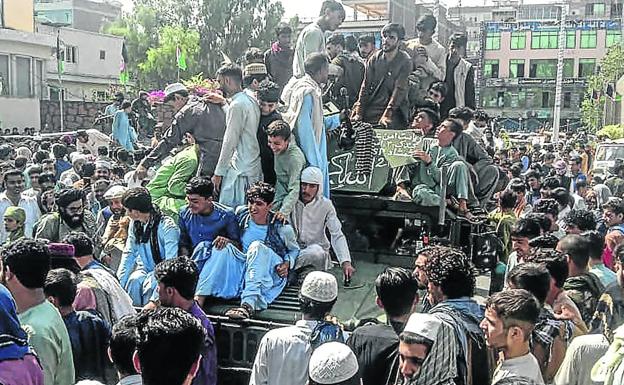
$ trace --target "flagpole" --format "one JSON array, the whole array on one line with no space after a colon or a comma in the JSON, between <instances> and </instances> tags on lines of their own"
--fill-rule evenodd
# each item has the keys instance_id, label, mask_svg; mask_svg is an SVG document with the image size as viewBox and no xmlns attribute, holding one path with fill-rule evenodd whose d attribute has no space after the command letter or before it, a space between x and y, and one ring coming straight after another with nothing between
<instances>
[{"instance_id":1,"label":"flagpole","mask_svg":"<svg viewBox=\"0 0 624 385\"><path fill-rule=\"evenodd\" d=\"M62 77L62 70L60 50L60 32L61 28L59 26L57 29L57 67L59 86L59 92L60 114L60 131L63 132L64 130L64 104L63 100L64 98L63 94Z\"/></svg>"}]
</instances>

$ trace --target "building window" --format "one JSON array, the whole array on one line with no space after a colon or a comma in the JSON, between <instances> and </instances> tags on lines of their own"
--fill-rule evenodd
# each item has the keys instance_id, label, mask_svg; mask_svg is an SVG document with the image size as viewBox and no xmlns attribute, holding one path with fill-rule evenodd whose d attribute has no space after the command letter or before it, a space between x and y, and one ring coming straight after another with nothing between
<instances>
[{"instance_id":1,"label":"building window","mask_svg":"<svg viewBox=\"0 0 624 385\"><path fill-rule=\"evenodd\" d=\"M512 78L524 78L525 76L525 60L523 59L511 59L509 62L509 66L510 70L509 77Z\"/></svg>"},{"instance_id":2,"label":"building window","mask_svg":"<svg viewBox=\"0 0 624 385\"><path fill-rule=\"evenodd\" d=\"M5 96L10 94L9 69L9 55L0 55L0 96Z\"/></svg>"},{"instance_id":3,"label":"building window","mask_svg":"<svg viewBox=\"0 0 624 385\"><path fill-rule=\"evenodd\" d=\"M611 47L620 43L621 39L621 32L617 30L607 30L606 35L606 46L607 48Z\"/></svg>"},{"instance_id":4,"label":"building window","mask_svg":"<svg viewBox=\"0 0 624 385\"><path fill-rule=\"evenodd\" d=\"M582 30L580 34L580 48L596 48L597 42L597 31L595 30Z\"/></svg>"},{"instance_id":5,"label":"building window","mask_svg":"<svg viewBox=\"0 0 624 385\"><path fill-rule=\"evenodd\" d=\"M557 66L557 59L535 59L530 61L529 78L552 79L556 78Z\"/></svg>"},{"instance_id":6,"label":"building window","mask_svg":"<svg viewBox=\"0 0 624 385\"><path fill-rule=\"evenodd\" d=\"M546 108L550 107L550 92L542 92L542 95L541 108Z\"/></svg>"},{"instance_id":7,"label":"building window","mask_svg":"<svg viewBox=\"0 0 624 385\"><path fill-rule=\"evenodd\" d=\"M596 59L591 58L593 59L579 59L579 64L578 77L580 78L584 78L594 74L595 65L596 63Z\"/></svg>"},{"instance_id":8,"label":"building window","mask_svg":"<svg viewBox=\"0 0 624 385\"><path fill-rule=\"evenodd\" d=\"M16 97L32 97L32 75L31 58L27 57L15 57L16 83Z\"/></svg>"},{"instance_id":9,"label":"building window","mask_svg":"<svg viewBox=\"0 0 624 385\"><path fill-rule=\"evenodd\" d=\"M100 60L105 60L106 56L106 51L104 50L100 50L99 55Z\"/></svg>"},{"instance_id":10,"label":"building window","mask_svg":"<svg viewBox=\"0 0 624 385\"><path fill-rule=\"evenodd\" d=\"M535 31L531 33L531 49L552 49L557 48L558 44L558 31Z\"/></svg>"},{"instance_id":11,"label":"building window","mask_svg":"<svg viewBox=\"0 0 624 385\"><path fill-rule=\"evenodd\" d=\"M500 48L501 36L500 32L488 32L486 38L486 50L499 50Z\"/></svg>"},{"instance_id":12,"label":"building window","mask_svg":"<svg viewBox=\"0 0 624 385\"><path fill-rule=\"evenodd\" d=\"M563 68L563 77L566 78L573 78L574 76L574 59L568 58L570 59L564 59Z\"/></svg>"},{"instance_id":13,"label":"building window","mask_svg":"<svg viewBox=\"0 0 624 385\"><path fill-rule=\"evenodd\" d=\"M37 96L41 99L44 99L46 97L45 92L47 88L44 81L44 62L41 60L35 60L35 78L34 80L35 96Z\"/></svg>"},{"instance_id":14,"label":"building window","mask_svg":"<svg viewBox=\"0 0 624 385\"><path fill-rule=\"evenodd\" d=\"M66 63L76 63L77 61L77 49L75 46L71 46L67 45L63 51L61 51L61 56L62 60Z\"/></svg>"},{"instance_id":15,"label":"building window","mask_svg":"<svg viewBox=\"0 0 624 385\"><path fill-rule=\"evenodd\" d=\"M489 60L485 60L484 64L483 77L486 78L498 78L499 76L499 60L497 59L491 59Z\"/></svg>"},{"instance_id":16,"label":"building window","mask_svg":"<svg viewBox=\"0 0 624 385\"><path fill-rule=\"evenodd\" d=\"M586 4L586 16L594 16L601 17L605 15L605 4L603 3L594 3L590 4Z\"/></svg>"},{"instance_id":17,"label":"building window","mask_svg":"<svg viewBox=\"0 0 624 385\"><path fill-rule=\"evenodd\" d=\"M571 108L571 92L564 92L563 97L563 108Z\"/></svg>"},{"instance_id":18,"label":"building window","mask_svg":"<svg viewBox=\"0 0 624 385\"><path fill-rule=\"evenodd\" d=\"M511 35L511 48L512 50L521 49L525 49L526 45L526 34L523 30L522 32L512 32Z\"/></svg>"},{"instance_id":19,"label":"building window","mask_svg":"<svg viewBox=\"0 0 624 385\"><path fill-rule=\"evenodd\" d=\"M574 49L576 46L576 30L566 30L566 48L569 49Z\"/></svg>"},{"instance_id":20,"label":"building window","mask_svg":"<svg viewBox=\"0 0 624 385\"><path fill-rule=\"evenodd\" d=\"M619 3L612 3L611 8L611 18L613 18L620 17L622 14L622 3L618 2Z\"/></svg>"}]
</instances>

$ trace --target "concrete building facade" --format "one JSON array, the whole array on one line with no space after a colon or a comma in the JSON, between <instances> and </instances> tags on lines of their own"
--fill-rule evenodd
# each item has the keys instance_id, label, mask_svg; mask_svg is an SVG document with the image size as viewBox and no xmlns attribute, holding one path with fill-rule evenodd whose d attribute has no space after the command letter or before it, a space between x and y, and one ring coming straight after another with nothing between
<instances>
[{"instance_id":1,"label":"concrete building facade","mask_svg":"<svg viewBox=\"0 0 624 385\"><path fill-rule=\"evenodd\" d=\"M480 93L480 105L498 118L507 129L534 129L546 122L552 122L555 99L555 82L557 71L558 39L559 27L557 23L545 21L503 23L499 22L483 22L482 59L479 79ZM566 44L564 52L563 83L561 126L565 128L574 128L580 119L580 105L585 95L586 78L593 74L600 60L606 53L610 46L621 43L620 22L608 20L580 20L566 22Z\"/></svg>"},{"instance_id":2,"label":"concrete building facade","mask_svg":"<svg viewBox=\"0 0 624 385\"><path fill-rule=\"evenodd\" d=\"M5 0L1 2L3 24L0 28L0 128L4 129L16 127L20 128L40 126L39 107L39 101L46 93L46 69L51 57L55 43L54 38L49 35L33 32L32 25L33 21L32 8L32 3L27 0ZM30 14L24 12L24 8L30 9ZM23 7L15 6L18 1Z\"/></svg>"},{"instance_id":3,"label":"concrete building facade","mask_svg":"<svg viewBox=\"0 0 624 385\"><path fill-rule=\"evenodd\" d=\"M64 57L64 70L62 74L62 85L65 92L64 99L70 101L105 101L110 99L110 85L119 85L119 76L122 57L123 38L115 36L68 28L60 28L60 38L62 42L61 52ZM51 99L58 100L58 93L59 85L56 59L48 62L47 69L47 82ZM56 31L51 26L38 26L40 32L53 35Z\"/></svg>"},{"instance_id":4,"label":"concrete building facade","mask_svg":"<svg viewBox=\"0 0 624 385\"><path fill-rule=\"evenodd\" d=\"M106 25L120 17L122 5L118 1L110 0L35 0L35 14L38 19L61 24L67 24L68 27L80 30L95 32L102 32Z\"/></svg>"}]
</instances>

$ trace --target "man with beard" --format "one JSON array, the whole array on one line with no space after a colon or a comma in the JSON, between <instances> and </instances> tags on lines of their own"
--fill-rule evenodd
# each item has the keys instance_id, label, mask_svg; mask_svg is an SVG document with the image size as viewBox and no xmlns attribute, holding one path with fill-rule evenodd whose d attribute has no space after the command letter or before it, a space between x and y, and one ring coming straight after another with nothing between
<instances>
[{"instance_id":1,"label":"man with beard","mask_svg":"<svg viewBox=\"0 0 624 385\"><path fill-rule=\"evenodd\" d=\"M61 190L55 194L55 201L57 208L57 212L50 213L41 218L36 227L35 236L36 239L46 239L52 242L59 242L68 234L73 231L80 231L85 233L90 237L94 239L96 235L96 220L94 215L89 210L85 210L84 201L84 193L80 190L71 188Z\"/></svg>"},{"instance_id":2,"label":"man with beard","mask_svg":"<svg viewBox=\"0 0 624 385\"><path fill-rule=\"evenodd\" d=\"M109 121L112 122L112 119L116 112L120 109L121 105L125 99L124 95L122 92L118 92L114 95L114 99L112 103L105 108L104 114L106 118L111 120Z\"/></svg>"},{"instance_id":3,"label":"man with beard","mask_svg":"<svg viewBox=\"0 0 624 385\"><path fill-rule=\"evenodd\" d=\"M154 274L155 266L163 260L177 257L180 234L178 226L171 218L163 215L157 206L153 205L151 197L147 189L140 187L128 189L122 198L122 203L132 221L129 226L129 233L125 248L117 271L117 275L121 284L131 297L134 306L143 306L150 302L157 302L158 294L156 290L157 284Z\"/></svg>"},{"instance_id":4,"label":"man with beard","mask_svg":"<svg viewBox=\"0 0 624 385\"><path fill-rule=\"evenodd\" d=\"M444 101L446 105L445 108L449 110L455 107L462 107L466 106L474 109L476 106L475 99L474 70L471 63L465 60L467 43L467 38L465 34L455 33L450 37L449 52L446 57L446 68L445 81L448 90L452 90L447 95Z\"/></svg>"},{"instance_id":5,"label":"man with beard","mask_svg":"<svg viewBox=\"0 0 624 385\"><path fill-rule=\"evenodd\" d=\"M323 106L321 85L327 82L329 71L329 64L326 55L315 53L308 56L305 63L306 75L298 79L293 78L287 85L282 93L281 98L287 106L287 110L283 115L283 119L291 127L297 143L304 154L308 164L313 167L318 167L324 175L323 190L325 197L329 198L330 193L328 157L327 152L327 136L326 131L332 130L338 126L339 118L338 114L325 118L323 114Z\"/></svg>"},{"instance_id":6,"label":"man with beard","mask_svg":"<svg viewBox=\"0 0 624 385\"><path fill-rule=\"evenodd\" d=\"M250 185L262 179L262 171L260 159L260 152L257 140L257 131L260 119L260 112L257 102L242 89L242 72L240 68L232 64L221 67L217 72L217 79L226 96L231 99L226 117L226 128L223 139L223 144L212 180L216 191L219 196L219 202L230 207L236 207L244 204L246 188Z\"/></svg>"},{"instance_id":7,"label":"man with beard","mask_svg":"<svg viewBox=\"0 0 624 385\"><path fill-rule=\"evenodd\" d=\"M398 336L403 330L410 315L416 307L418 300L417 290L419 283L409 270L398 267L388 267L376 277L375 284L377 298L376 305L384 310L388 323L367 325L359 327L352 333L347 342L358 358L359 365L364 385L370 385L383 384L387 378L388 370L396 358L396 354L399 341Z\"/></svg>"},{"instance_id":8,"label":"man with beard","mask_svg":"<svg viewBox=\"0 0 624 385\"><path fill-rule=\"evenodd\" d=\"M194 137L199 148L199 165L198 174L212 176L218 160L225 131L225 112L221 106L189 95L187 88L180 83L173 83L166 87L164 102L172 104L175 112L171 127L166 130L162 138L154 148L139 164L134 175L136 180L141 181L146 177L148 168L154 165L169 155L170 151L181 144L187 131Z\"/></svg>"},{"instance_id":9,"label":"man with beard","mask_svg":"<svg viewBox=\"0 0 624 385\"><path fill-rule=\"evenodd\" d=\"M362 58L365 62L376 52L375 39L374 35L363 35L358 38L359 53Z\"/></svg>"},{"instance_id":10,"label":"man with beard","mask_svg":"<svg viewBox=\"0 0 624 385\"><path fill-rule=\"evenodd\" d=\"M138 98L132 101L131 107L133 113L137 115L137 119L138 125L137 130L141 129L141 133L145 133L148 139L153 136L153 132L156 121L152 114L152 107L148 98L148 93L144 91L140 91Z\"/></svg>"},{"instance_id":11,"label":"man with beard","mask_svg":"<svg viewBox=\"0 0 624 385\"><path fill-rule=\"evenodd\" d=\"M4 192L0 193L0 218L4 223L4 216L8 207L15 206L23 208L26 213L24 225L24 235L29 238L33 236L33 228L35 224L39 219L41 215L36 198L23 195L24 189L24 178L23 173L18 170L13 169L5 172L3 175L3 184L5 188ZM4 227L0 225L0 244L7 240L8 234Z\"/></svg>"},{"instance_id":12,"label":"man with beard","mask_svg":"<svg viewBox=\"0 0 624 385\"><path fill-rule=\"evenodd\" d=\"M325 31L335 31L345 19L345 11L342 4L334 0L325 0L322 4L319 18L304 28L299 35L296 43L293 64L293 74L295 78L300 78L306 75L305 63L311 54L325 52L326 47L325 40Z\"/></svg>"},{"instance_id":13,"label":"man with beard","mask_svg":"<svg viewBox=\"0 0 624 385\"><path fill-rule=\"evenodd\" d=\"M431 314L414 313L410 317L403 331L399 336L398 360L393 366L392 372L388 380L388 384L401 385L455 385L454 381L458 375L455 352L459 349L451 326Z\"/></svg>"},{"instance_id":14,"label":"man with beard","mask_svg":"<svg viewBox=\"0 0 624 385\"><path fill-rule=\"evenodd\" d=\"M361 86L358 99L353 108L353 120L367 122L373 124L379 124L390 129L406 129L409 107L407 102L408 78L412 68L412 63L408 54L398 48L405 37L405 31L403 26L395 23L385 25L381 32L382 38L382 50L370 58L366 63L364 79Z\"/></svg>"},{"instance_id":15,"label":"man with beard","mask_svg":"<svg viewBox=\"0 0 624 385\"><path fill-rule=\"evenodd\" d=\"M588 240L579 235L568 235L561 239L557 245L557 250L567 255L568 263L569 275L565 282L563 287L580 310L583 319L586 324L590 323L600 296L604 291L604 287L597 276L589 271L588 267L590 250L590 246Z\"/></svg>"},{"instance_id":16,"label":"man with beard","mask_svg":"<svg viewBox=\"0 0 624 385\"><path fill-rule=\"evenodd\" d=\"M118 230L118 221L125 213L121 200L123 195L127 189L125 186L117 185L113 185L105 191L102 197L105 203L103 203L103 208L98 212L96 221L97 223L97 235L101 237L102 243L106 243L109 237ZM105 233L110 236L106 238Z\"/></svg>"}]
</instances>

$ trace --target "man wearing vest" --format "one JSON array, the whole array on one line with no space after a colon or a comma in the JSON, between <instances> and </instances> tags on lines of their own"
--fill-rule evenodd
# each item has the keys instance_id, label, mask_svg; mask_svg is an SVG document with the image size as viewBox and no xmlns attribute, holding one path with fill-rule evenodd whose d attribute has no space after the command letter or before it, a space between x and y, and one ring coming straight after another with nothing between
<instances>
[{"instance_id":1,"label":"man wearing vest","mask_svg":"<svg viewBox=\"0 0 624 385\"><path fill-rule=\"evenodd\" d=\"M475 110L475 94L474 71L472 64L465 59L466 54L467 38L465 34L455 33L450 37L449 50L446 59L446 67L445 82L449 91L442 103L447 111L455 107L469 107Z\"/></svg>"}]
</instances>

